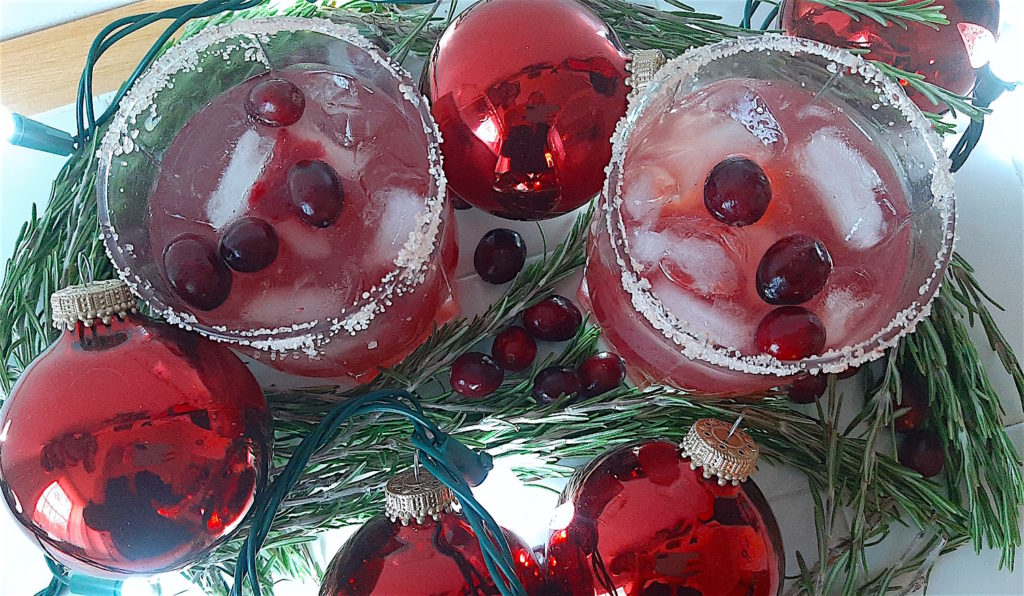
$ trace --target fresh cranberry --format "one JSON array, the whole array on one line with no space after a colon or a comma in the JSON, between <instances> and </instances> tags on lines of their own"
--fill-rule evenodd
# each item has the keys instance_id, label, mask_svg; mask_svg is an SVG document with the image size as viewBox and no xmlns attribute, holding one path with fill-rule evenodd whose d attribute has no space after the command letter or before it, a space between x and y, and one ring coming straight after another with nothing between
<instances>
[{"instance_id":1,"label":"fresh cranberry","mask_svg":"<svg viewBox=\"0 0 1024 596\"><path fill-rule=\"evenodd\" d=\"M761 298L768 303L778 305L791 305L806 302L819 293L824 286L832 269L832 259L824 244L813 238L798 234L780 239L768 249L761 259L756 272L756 287Z\"/></svg>"},{"instance_id":2,"label":"fresh cranberry","mask_svg":"<svg viewBox=\"0 0 1024 596\"><path fill-rule=\"evenodd\" d=\"M769 354L781 360L798 360L821 352L825 344L825 329L820 319L813 313L804 308L796 306L784 306L775 309L767 314L758 325L755 334L756 347L760 352Z\"/></svg>"},{"instance_id":3,"label":"fresh cranberry","mask_svg":"<svg viewBox=\"0 0 1024 596\"><path fill-rule=\"evenodd\" d=\"M276 232L272 226L264 220L253 217L245 217L235 221L222 233L219 245L219 253L228 266L237 271L244 272L255 272L266 268L272 263L278 254L279 244Z\"/></svg>"},{"instance_id":4,"label":"fresh cranberry","mask_svg":"<svg viewBox=\"0 0 1024 596\"><path fill-rule=\"evenodd\" d=\"M178 237L165 248L163 255L164 269L173 290L188 304L200 310L211 310L221 305L228 297L232 284L232 275L230 270L220 258L212 244L205 239L196 235L186 234Z\"/></svg>"},{"instance_id":5,"label":"fresh cranberry","mask_svg":"<svg viewBox=\"0 0 1024 596\"><path fill-rule=\"evenodd\" d=\"M536 401L542 405L550 404L561 397L569 399L579 396L581 389L580 379L576 371L570 368L561 366L553 366L544 369L538 373L535 379L532 394Z\"/></svg>"},{"instance_id":6,"label":"fresh cranberry","mask_svg":"<svg viewBox=\"0 0 1024 596\"><path fill-rule=\"evenodd\" d=\"M730 157L718 163L707 176L704 187L704 204L712 216L723 223L739 227L750 225L761 219L768 207L772 194L769 180L760 166L751 160L740 157Z\"/></svg>"},{"instance_id":7,"label":"fresh cranberry","mask_svg":"<svg viewBox=\"0 0 1024 596\"><path fill-rule=\"evenodd\" d=\"M450 384L453 390L466 397L484 397L496 391L504 379L504 373L501 367L488 355L477 352L469 352L457 358L452 365L450 376Z\"/></svg>"},{"instance_id":8,"label":"fresh cranberry","mask_svg":"<svg viewBox=\"0 0 1024 596\"><path fill-rule=\"evenodd\" d=\"M521 235L512 230L500 228L489 231L482 237L477 246L474 255L474 265L477 272L484 281L493 284L501 284L512 281L524 266L527 253L526 245Z\"/></svg>"},{"instance_id":9,"label":"fresh cranberry","mask_svg":"<svg viewBox=\"0 0 1024 596\"><path fill-rule=\"evenodd\" d=\"M929 402L927 381L917 374L910 373L901 375L901 401L893 404L894 410L908 410L894 418L894 428L897 432L906 433L922 428L932 412Z\"/></svg>"},{"instance_id":10,"label":"fresh cranberry","mask_svg":"<svg viewBox=\"0 0 1024 596\"><path fill-rule=\"evenodd\" d=\"M578 371L582 385L582 396L587 397L593 397L604 393L616 388L623 382L626 372L624 360L617 354L610 352L600 352L589 357L580 364Z\"/></svg>"},{"instance_id":11,"label":"fresh cranberry","mask_svg":"<svg viewBox=\"0 0 1024 596\"><path fill-rule=\"evenodd\" d=\"M340 214L344 205L344 193L339 179L334 169L324 162L317 160L302 160L291 166L287 175L291 201L299 210L299 216L305 223L318 228L328 227L336 221Z\"/></svg>"},{"instance_id":12,"label":"fresh cranberry","mask_svg":"<svg viewBox=\"0 0 1024 596\"><path fill-rule=\"evenodd\" d=\"M298 121L302 116L305 105L305 99L300 89L292 83L286 80L278 78L271 78L256 83L251 89L245 104L245 108L248 115L257 121L267 126L276 127L288 126Z\"/></svg>"},{"instance_id":13,"label":"fresh cranberry","mask_svg":"<svg viewBox=\"0 0 1024 596\"><path fill-rule=\"evenodd\" d=\"M945 458L942 442L938 435L931 431L925 430L915 430L905 436L898 450L898 456L901 463L911 469L916 471L926 478L935 476L942 470Z\"/></svg>"},{"instance_id":14,"label":"fresh cranberry","mask_svg":"<svg viewBox=\"0 0 1024 596\"><path fill-rule=\"evenodd\" d=\"M466 201L453 193L450 193L450 197L452 205L455 210L468 210L474 208L471 204Z\"/></svg>"},{"instance_id":15,"label":"fresh cranberry","mask_svg":"<svg viewBox=\"0 0 1024 596\"><path fill-rule=\"evenodd\" d=\"M534 339L523 327L513 326L502 331L494 339L491 352L493 358L503 369L511 371L521 371L529 367L535 359L537 352L537 347Z\"/></svg>"},{"instance_id":16,"label":"fresh cranberry","mask_svg":"<svg viewBox=\"0 0 1024 596\"><path fill-rule=\"evenodd\" d=\"M548 341L564 341L570 339L575 335L582 323L582 315L578 308L568 299L559 295L553 295L524 310L523 315L523 326L536 338Z\"/></svg>"},{"instance_id":17,"label":"fresh cranberry","mask_svg":"<svg viewBox=\"0 0 1024 596\"><path fill-rule=\"evenodd\" d=\"M823 396L827 388L827 377L821 374L817 375L803 374L795 379L787 389L787 395L792 402L799 404L809 404L815 402Z\"/></svg>"}]
</instances>

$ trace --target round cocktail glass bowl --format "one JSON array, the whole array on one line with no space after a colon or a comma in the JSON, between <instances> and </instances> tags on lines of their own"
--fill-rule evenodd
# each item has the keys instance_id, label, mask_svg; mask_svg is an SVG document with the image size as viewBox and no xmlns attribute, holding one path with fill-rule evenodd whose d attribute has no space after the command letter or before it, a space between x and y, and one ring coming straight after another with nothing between
<instances>
[{"instance_id":1,"label":"round cocktail glass bowl","mask_svg":"<svg viewBox=\"0 0 1024 596\"><path fill-rule=\"evenodd\" d=\"M170 49L147 70L124 99L101 145L98 181L99 213L106 247L123 280L162 317L243 351L281 370L302 375L366 381L414 349L435 327L458 313L450 282L457 258L454 223L446 194L435 123L409 75L350 27L319 19L279 17L242 21L206 29ZM215 274L198 280L189 277L199 266ZM263 222L239 229L232 227L251 217Z\"/></svg>"},{"instance_id":2,"label":"round cocktail glass bowl","mask_svg":"<svg viewBox=\"0 0 1024 596\"><path fill-rule=\"evenodd\" d=\"M899 87L867 62L843 50L797 38L770 35L737 39L693 50L668 63L633 102L613 138L613 159L591 230L586 271L580 294L613 347L627 359L631 378L639 384L666 383L697 394L737 396L755 394L784 384L797 373L836 373L878 358L927 315L952 252L955 213L951 174L937 134ZM834 261L828 284L803 307L818 312L828 336L820 352L797 360L782 360L760 351L754 339L759 320L775 307L758 298L754 272L765 249L788 234L822 235ZM761 162L773 189L772 200L761 220L741 228L712 218L702 199L706 176L714 165L732 156ZM683 180L641 159L644 155L674 154L691 175ZM640 233L684 226L686 232L666 239ZM735 93L735 100L722 101L724 90ZM847 187L861 190L847 198ZM809 194L823 204L809 205Z\"/></svg>"}]
</instances>

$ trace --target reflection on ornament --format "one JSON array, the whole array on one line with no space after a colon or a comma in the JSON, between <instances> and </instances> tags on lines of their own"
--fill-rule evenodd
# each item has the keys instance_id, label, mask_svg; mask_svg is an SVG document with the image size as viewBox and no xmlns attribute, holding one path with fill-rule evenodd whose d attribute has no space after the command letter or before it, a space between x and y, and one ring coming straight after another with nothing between
<instances>
[{"instance_id":1,"label":"reflection on ornament","mask_svg":"<svg viewBox=\"0 0 1024 596\"><path fill-rule=\"evenodd\" d=\"M582 595L645 594L774 594L781 588L784 565L781 539L775 519L762 494L751 481L740 483L753 470L757 448L741 430L729 436L730 426L707 418L696 423L682 447L667 441L649 441L623 446L606 453L576 474L560 498L547 548L548 585L552 593Z\"/></svg>"},{"instance_id":2,"label":"reflection on ornament","mask_svg":"<svg viewBox=\"0 0 1024 596\"><path fill-rule=\"evenodd\" d=\"M181 568L199 559L227 537L243 518L266 477L271 440L270 417L265 399L249 370L229 349L177 328L129 312L134 300L121 282L100 282L59 291L54 297L54 321L65 328L55 343L26 369L0 413L0 489L15 518L29 536L55 560L77 572L104 577L157 573Z\"/></svg>"},{"instance_id":3,"label":"reflection on ornament","mask_svg":"<svg viewBox=\"0 0 1024 596\"><path fill-rule=\"evenodd\" d=\"M613 32L591 11L574 0L484 0L461 15L440 38L430 58L422 85L442 134L445 169L451 190L469 203L502 217L528 220L549 218L574 210L596 194L603 179L603 169L611 157L610 138L617 120L625 113L627 89L627 56Z\"/></svg>"},{"instance_id":4,"label":"reflection on ornament","mask_svg":"<svg viewBox=\"0 0 1024 596\"><path fill-rule=\"evenodd\" d=\"M905 22L906 29L891 21L887 27L863 15L856 18L846 12L825 6L813 0L786 0L780 13L780 26L787 34L816 40L844 48L868 50L866 58L882 61L907 71L924 75L927 81L961 95L970 93L975 81L975 70L988 63L994 49L999 22L999 4L997 0L948 0L942 3L942 12L950 23L934 28L925 23ZM944 111L946 106L938 106L905 84L907 93L921 109L929 111Z\"/></svg>"}]
</instances>

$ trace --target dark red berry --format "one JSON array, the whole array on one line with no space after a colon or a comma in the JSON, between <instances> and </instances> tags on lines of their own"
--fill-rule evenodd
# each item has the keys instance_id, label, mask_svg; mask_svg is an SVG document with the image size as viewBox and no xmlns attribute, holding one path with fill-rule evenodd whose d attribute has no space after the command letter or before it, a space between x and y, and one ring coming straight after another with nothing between
<instances>
[{"instance_id":1,"label":"dark red berry","mask_svg":"<svg viewBox=\"0 0 1024 596\"><path fill-rule=\"evenodd\" d=\"M244 217L234 222L222 233L219 245L219 253L228 266L237 271L244 272L255 272L266 268L272 263L278 254L279 244L276 232L272 226L264 220L253 217Z\"/></svg>"},{"instance_id":2,"label":"dark red berry","mask_svg":"<svg viewBox=\"0 0 1024 596\"><path fill-rule=\"evenodd\" d=\"M452 205L455 210L468 210L474 207L469 203L460 197L453 193L449 195L451 199Z\"/></svg>"},{"instance_id":3,"label":"dark red berry","mask_svg":"<svg viewBox=\"0 0 1024 596\"><path fill-rule=\"evenodd\" d=\"M568 299L559 295L554 295L526 309L523 313L523 326L536 338L548 341L564 341L573 337L582 323L582 315L578 308Z\"/></svg>"},{"instance_id":4,"label":"dark red berry","mask_svg":"<svg viewBox=\"0 0 1024 596\"><path fill-rule=\"evenodd\" d=\"M500 228L489 231L482 237L477 246L474 255L474 265L477 272L484 281L493 284L501 284L512 281L524 266L527 253L526 245L521 235L512 230Z\"/></svg>"},{"instance_id":5,"label":"dark red berry","mask_svg":"<svg viewBox=\"0 0 1024 596\"><path fill-rule=\"evenodd\" d=\"M832 270L832 259L824 244L814 238L797 234L780 239L768 249L761 259L756 272L756 284L757 290L762 299L770 304L783 305L799 304L809 300L822 290Z\"/></svg>"},{"instance_id":6,"label":"dark red berry","mask_svg":"<svg viewBox=\"0 0 1024 596\"><path fill-rule=\"evenodd\" d=\"M561 397L570 399L579 395L581 391L580 379L576 371L570 368L561 366L552 366L544 369L538 373L535 379L532 394L536 401L542 405L550 404Z\"/></svg>"},{"instance_id":7,"label":"dark red berry","mask_svg":"<svg viewBox=\"0 0 1024 596\"><path fill-rule=\"evenodd\" d=\"M589 357L580 364L578 371L582 386L582 396L587 397L593 397L604 393L616 388L623 382L626 373L625 362L619 355L611 352L600 352Z\"/></svg>"},{"instance_id":8,"label":"dark red berry","mask_svg":"<svg viewBox=\"0 0 1024 596\"><path fill-rule=\"evenodd\" d=\"M534 338L522 327L515 326L505 329L496 336L493 343L491 353L494 360L503 368L510 371L521 371L529 367L535 359L537 352L537 347Z\"/></svg>"},{"instance_id":9,"label":"dark red berry","mask_svg":"<svg viewBox=\"0 0 1024 596\"><path fill-rule=\"evenodd\" d=\"M809 404L815 402L823 396L827 388L827 377L824 375L817 375L803 374L796 378L787 389L787 395L792 402L799 404Z\"/></svg>"},{"instance_id":10,"label":"dark red berry","mask_svg":"<svg viewBox=\"0 0 1024 596\"><path fill-rule=\"evenodd\" d=\"M336 221L340 214L344 205L344 195L341 183L334 169L324 162L317 160L302 160L291 166L287 174L291 201L299 210L299 217L306 223L314 227L323 228L328 227Z\"/></svg>"},{"instance_id":11,"label":"dark red berry","mask_svg":"<svg viewBox=\"0 0 1024 596\"><path fill-rule=\"evenodd\" d=\"M173 290L186 302L193 307L202 310L211 310L221 305L228 297L232 284L232 275L230 270L218 255L212 243L201 237L189 233L178 237L165 248L163 255L164 270Z\"/></svg>"},{"instance_id":12,"label":"dark red berry","mask_svg":"<svg viewBox=\"0 0 1024 596\"><path fill-rule=\"evenodd\" d=\"M907 410L894 419L894 428L897 432L906 433L922 428L931 414L931 409L929 401L927 381L917 374L910 373L901 375L901 401L893 404L894 410Z\"/></svg>"},{"instance_id":13,"label":"dark red berry","mask_svg":"<svg viewBox=\"0 0 1024 596\"><path fill-rule=\"evenodd\" d=\"M288 126L295 123L301 118L305 105L305 99L300 89L292 83L286 80L278 78L271 78L256 83L251 89L245 103L245 107L247 114L258 122L268 126L275 127Z\"/></svg>"},{"instance_id":14,"label":"dark red berry","mask_svg":"<svg viewBox=\"0 0 1024 596\"><path fill-rule=\"evenodd\" d=\"M944 450L941 440L938 435L931 431L925 430L915 430L905 436L898 450L898 456L901 463L911 469L916 471L926 478L935 476L942 470L944 463Z\"/></svg>"},{"instance_id":15,"label":"dark red berry","mask_svg":"<svg viewBox=\"0 0 1024 596\"><path fill-rule=\"evenodd\" d=\"M751 160L741 157L730 157L718 163L707 176L704 187L704 204L713 217L726 224L741 227L755 223L764 215L771 199L771 189L769 181L761 167Z\"/></svg>"},{"instance_id":16,"label":"dark red berry","mask_svg":"<svg viewBox=\"0 0 1024 596\"><path fill-rule=\"evenodd\" d=\"M780 360L798 360L821 352L825 344L825 330L822 322L815 314L802 307L794 306L783 306L775 309L767 314L760 322L755 332L755 345L760 352L769 354Z\"/></svg>"},{"instance_id":17,"label":"dark red berry","mask_svg":"<svg viewBox=\"0 0 1024 596\"><path fill-rule=\"evenodd\" d=\"M504 378L504 373L501 367L488 355L477 352L469 352L457 358L452 365L450 376L450 384L453 390L466 397L484 397L497 390Z\"/></svg>"}]
</instances>

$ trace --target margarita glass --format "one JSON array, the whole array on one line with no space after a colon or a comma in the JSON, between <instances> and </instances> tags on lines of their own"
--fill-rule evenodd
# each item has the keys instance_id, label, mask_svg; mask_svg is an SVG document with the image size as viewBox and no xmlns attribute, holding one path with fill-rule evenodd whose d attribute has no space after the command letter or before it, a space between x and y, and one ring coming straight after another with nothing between
<instances>
[{"instance_id":1,"label":"margarita glass","mask_svg":"<svg viewBox=\"0 0 1024 596\"><path fill-rule=\"evenodd\" d=\"M667 383L698 394L745 395L767 390L800 373L836 373L878 358L926 314L952 252L954 215L952 180L938 135L898 85L863 60L843 50L797 38L769 35L727 41L688 52L667 64L631 106L613 138L613 160L591 232L588 262L580 296L602 326L606 338L625 359L636 383Z\"/></svg>"},{"instance_id":2,"label":"margarita glass","mask_svg":"<svg viewBox=\"0 0 1024 596\"><path fill-rule=\"evenodd\" d=\"M457 259L454 224L446 195L436 127L411 78L350 27L325 20L284 17L242 21L205 30L169 50L139 80L123 102L102 144L99 177L99 210L106 247L122 278L160 315L294 374L368 381L380 367L395 363L458 311L450 281Z\"/></svg>"}]
</instances>

